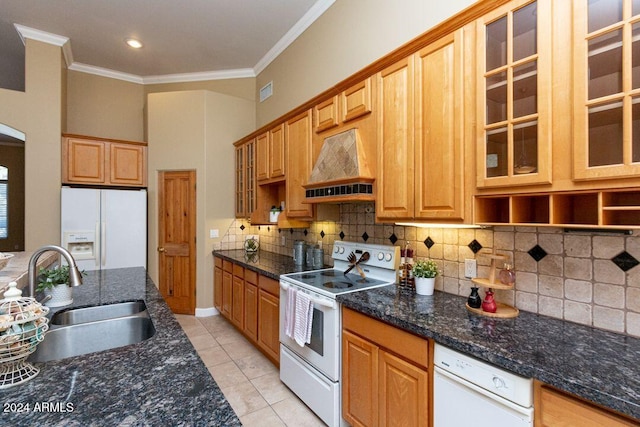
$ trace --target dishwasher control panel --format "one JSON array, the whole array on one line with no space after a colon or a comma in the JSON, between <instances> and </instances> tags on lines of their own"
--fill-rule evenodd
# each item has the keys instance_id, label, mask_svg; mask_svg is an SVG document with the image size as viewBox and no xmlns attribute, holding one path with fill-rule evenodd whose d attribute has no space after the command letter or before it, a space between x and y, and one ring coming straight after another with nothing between
<instances>
[{"instance_id":1,"label":"dishwasher control panel","mask_svg":"<svg viewBox=\"0 0 640 427\"><path fill-rule=\"evenodd\" d=\"M531 407L533 404L533 380L519 376L490 364L458 352L438 344L435 344L434 365L484 389L507 399L524 407Z\"/></svg>"}]
</instances>

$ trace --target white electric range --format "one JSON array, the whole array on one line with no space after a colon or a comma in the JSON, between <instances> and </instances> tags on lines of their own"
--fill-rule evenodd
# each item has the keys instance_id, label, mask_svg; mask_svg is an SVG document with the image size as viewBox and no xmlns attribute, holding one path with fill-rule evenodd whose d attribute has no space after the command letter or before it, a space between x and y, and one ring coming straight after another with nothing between
<instances>
[{"instance_id":1,"label":"white electric range","mask_svg":"<svg viewBox=\"0 0 640 427\"><path fill-rule=\"evenodd\" d=\"M341 241L336 241L332 250L333 268L280 275L280 379L299 397L329 426L337 426L346 424L341 416L341 390L340 386L341 364L341 311L336 299L337 295L394 284L400 260L400 247ZM313 307L313 317L310 343L303 346L298 345L295 340L285 334L285 325L287 293L290 288L305 294L311 299ZM344 271L352 265L348 258L352 252L358 261L367 253L369 259L359 263L365 278L355 268L345 275Z\"/></svg>"}]
</instances>

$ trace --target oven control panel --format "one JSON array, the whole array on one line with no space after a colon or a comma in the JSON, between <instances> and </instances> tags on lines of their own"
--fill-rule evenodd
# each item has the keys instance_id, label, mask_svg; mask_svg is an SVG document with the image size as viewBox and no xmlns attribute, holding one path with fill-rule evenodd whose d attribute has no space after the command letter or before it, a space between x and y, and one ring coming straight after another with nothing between
<instances>
[{"instance_id":1,"label":"oven control panel","mask_svg":"<svg viewBox=\"0 0 640 427\"><path fill-rule=\"evenodd\" d=\"M345 263L349 263L349 257L352 252L355 256L356 260L360 260L366 252L368 255L366 261L363 259L360 264L363 267L367 266L390 270L395 270L398 268L400 259L400 250L399 246L392 246L342 241L336 241L333 248L332 257L335 261L339 261Z\"/></svg>"}]
</instances>

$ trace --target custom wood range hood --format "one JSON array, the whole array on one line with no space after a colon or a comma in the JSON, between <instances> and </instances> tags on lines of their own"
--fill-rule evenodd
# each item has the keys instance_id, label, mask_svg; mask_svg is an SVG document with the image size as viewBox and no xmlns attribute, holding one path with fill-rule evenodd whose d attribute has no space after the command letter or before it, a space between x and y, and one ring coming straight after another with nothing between
<instances>
[{"instance_id":1,"label":"custom wood range hood","mask_svg":"<svg viewBox=\"0 0 640 427\"><path fill-rule=\"evenodd\" d=\"M305 189L305 203L336 203L354 201L374 201L373 185L375 178L371 172L367 160L364 147L357 128L353 128L328 137L324 141L318 158L313 168L307 184L303 185Z\"/></svg>"}]
</instances>

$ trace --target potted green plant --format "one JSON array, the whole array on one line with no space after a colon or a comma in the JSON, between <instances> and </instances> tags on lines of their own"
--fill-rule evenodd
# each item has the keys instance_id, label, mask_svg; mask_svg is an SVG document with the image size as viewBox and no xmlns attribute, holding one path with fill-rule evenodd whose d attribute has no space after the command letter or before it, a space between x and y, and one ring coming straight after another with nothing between
<instances>
[{"instance_id":1,"label":"potted green plant","mask_svg":"<svg viewBox=\"0 0 640 427\"><path fill-rule=\"evenodd\" d=\"M412 272L415 279L416 293L422 295L433 295L435 284L435 279L439 272L437 263L429 258L424 260L416 260L415 264L413 265Z\"/></svg>"},{"instance_id":2,"label":"potted green plant","mask_svg":"<svg viewBox=\"0 0 640 427\"><path fill-rule=\"evenodd\" d=\"M69 266L67 265L50 268L41 268L39 271L39 279L36 291L44 292L45 296L51 296L51 298L44 304L50 307L56 307L68 305L73 302L72 293L72 287L69 286Z\"/></svg>"}]
</instances>

